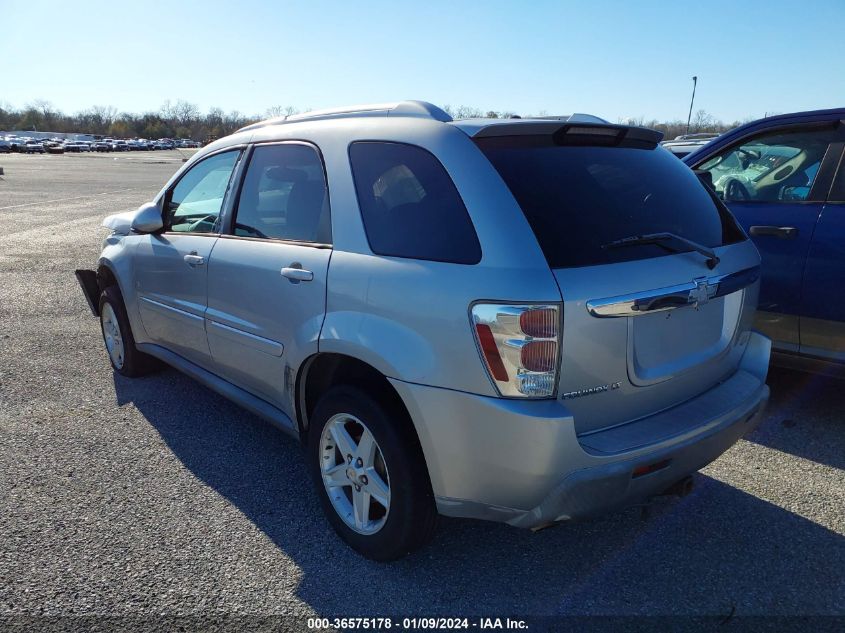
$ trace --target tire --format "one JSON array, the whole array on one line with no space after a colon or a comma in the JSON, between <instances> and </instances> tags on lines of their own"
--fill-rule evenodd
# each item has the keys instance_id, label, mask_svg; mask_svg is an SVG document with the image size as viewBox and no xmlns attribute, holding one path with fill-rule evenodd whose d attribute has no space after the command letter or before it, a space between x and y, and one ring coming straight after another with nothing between
<instances>
[{"instance_id":1,"label":"tire","mask_svg":"<svg viewBox=\"0 0 845 633\"><path fill-rule=\"evenodd\" d=\"M419 443L407 414L383 403L357 388L349 386L338 386L329 390L317 403L311 421L306 446L308 467L326 516L337 534L352 548L367 558L378 561L396 560L425 545L433 535L437 514L429 477ZM375 441L374 459L368 464L358 462L358 452L340 451L342 443L332 429L343 428L349 432L347 439L353 441L353 449L367 431ZM370 499L365 523L356 521L355 499L362 499L368 495ZM324 482L324 470L332 469L333 475L325 475L333 481L344 482L330 487ZM351 463L342 457L343 452L353 455ZM387 498L387 505L380 503L377 498ZM361 484L356 492L356 481Z\"/></svg>"},{"instance_id":2,"label":"tire","mask_svg":"<svg viewBox=\"0 0 845 633\"><path fill-rule=\"evenodd\" d=\"M160 367L160 362L153 357L139 351L136 347L134 338L121 294L117 286L112 285L101 292L99 304L101 330L111 364L114 370L123 376L136 377L144 375L156 370ZM119 347L120 353L116 353Z\"/></svg>"}]
</instances>

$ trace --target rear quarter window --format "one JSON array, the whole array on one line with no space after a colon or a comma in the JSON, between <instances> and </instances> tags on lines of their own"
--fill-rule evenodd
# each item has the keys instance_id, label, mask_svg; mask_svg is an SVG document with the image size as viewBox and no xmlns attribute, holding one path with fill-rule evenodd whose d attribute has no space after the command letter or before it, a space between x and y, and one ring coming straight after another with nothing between
<instances>
[{"instance_id":1,"label":"rear quarter window","mask_svg":"<svg viewBox=\"0 0 845 633\"><path fill-rule=\"evenodd\" d=\"M435 156L420 147L400 143L367 141L352 143L349 148L350 161L363 222L371 250L380 255L465 264L477 264L481 258L481 250L476 233L464 204L451 178Z\"/></svg>"},{"instance_id":2,"label":"rear quarter window","mask_svg":"<svg viewBox=\"0 0 845 633\"><path fill-rule=\"evenodd\" d=\"M477 139L478 145L500 174L524 212L551 267L560 268L597 265L655 257L670 254L669 250L653 244L618 248L605 248L611 242L636 235L669 232L710 247L715 247L745 239L729 212L719 200L701 184L691 170L668 151L659 147L650 148L591 146L559 146L550 138L526 137L494 138Z\"/></svg>"}]
</instances>

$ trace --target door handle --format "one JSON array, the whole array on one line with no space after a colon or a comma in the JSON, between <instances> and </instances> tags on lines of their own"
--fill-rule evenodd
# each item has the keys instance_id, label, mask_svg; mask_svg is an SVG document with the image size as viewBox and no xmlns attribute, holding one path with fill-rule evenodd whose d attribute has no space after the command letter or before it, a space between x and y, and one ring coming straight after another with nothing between
<instances>
[{"instance_id":1,"label":"door handle","mask_svg":"<svg viewBox=\"0 0 845 633\"><path fill-rule=\"evenodd\" d=\"M751 236L772 236L781 239L792 239L798 236L798 228L787 226L783 227L775 226L757 225L755 226L751 226L749 232Z\"/></svg>"},{"instance_id":2,"label":"door handle","mask_svg":"<svg viewBox=\"0 0 845 633\"><path fill-rule=\"evenodd\" d=\"M287 267L281 269L281 275L289 279L293 283L298 283L302 281L312 281L314 277L313 272L308 270L303 269L299 263L294 263Z\"/></svg>"},{"instance_id":3,"label":"door handle","mask_svg":"<svg viewBox=\"0 0 845 633\"><path fill-rule=\"evenodd\" d=\"M183 256L183 260L190 266L193 267L200 266L205 264L205 260L203 256L200 256L194 251L189 254Z\"/></svg>"}]
</instances>

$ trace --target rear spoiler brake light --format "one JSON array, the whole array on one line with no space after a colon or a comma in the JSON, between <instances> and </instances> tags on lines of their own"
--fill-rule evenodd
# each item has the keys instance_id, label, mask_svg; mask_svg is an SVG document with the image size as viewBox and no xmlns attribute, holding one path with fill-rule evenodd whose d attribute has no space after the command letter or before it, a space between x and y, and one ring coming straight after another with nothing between
<instances>
[{"instance_id":1,"label":"rear spoiler brake light","mask_svg":"<svg viewBox=\"0 0 845 633\"><path fill-rule=\"evenodd\" d=\"M658 131L645 128L615 125L566 124L554 133L553 138L556 145L596 145L605 146L654 147L663 139L663 133Z\"/></svg>"}]
</instances>

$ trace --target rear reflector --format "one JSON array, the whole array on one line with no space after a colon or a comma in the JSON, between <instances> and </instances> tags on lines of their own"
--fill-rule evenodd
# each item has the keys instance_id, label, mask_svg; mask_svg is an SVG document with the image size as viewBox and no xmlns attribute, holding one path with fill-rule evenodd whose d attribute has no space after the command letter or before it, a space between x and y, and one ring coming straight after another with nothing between
<instances>
[{"instance_id":1,"label":"rear reflector","mask_svg":"<svg viewBox=\"0 0 845 633\"><path fill-rule=\"evenodd\" d=\"M497 347L493 334L489 325L483 324L476 324L476 330L478 337L479 344L489 371L495 380L505 382L509 380L508 374L505 368Z\"/></svg>"},{"instance_id":2,"label":"rear reflector","mask_svg":"<svg viewBox=\"0 0 845 633\"><path fill-rule=\"evenodd\" d=\"M656 472L665 468L669 465L671 461L669 458L655 463L637 467L633 471L632 478L635 478Z\"/></svg>"}]
</instances>

